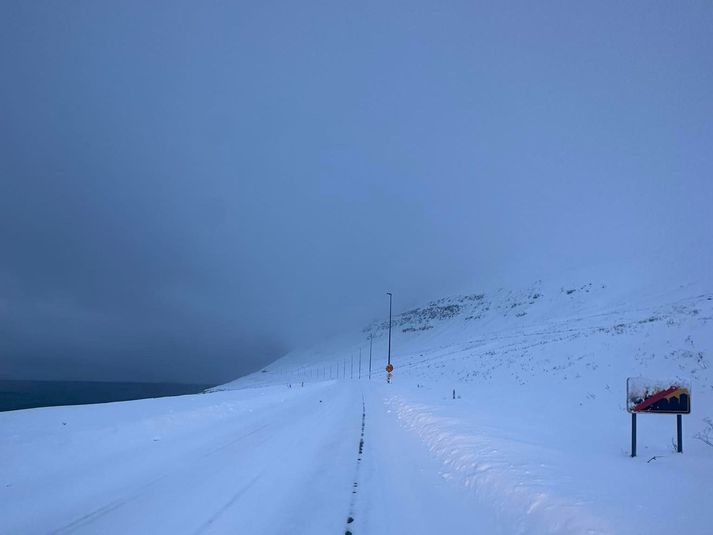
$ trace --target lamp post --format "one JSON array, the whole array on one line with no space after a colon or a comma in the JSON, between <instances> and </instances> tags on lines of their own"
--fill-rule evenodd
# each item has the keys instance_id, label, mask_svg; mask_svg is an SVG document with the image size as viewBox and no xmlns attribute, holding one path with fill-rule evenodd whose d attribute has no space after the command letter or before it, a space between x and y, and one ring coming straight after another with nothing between
<instances>
[{"instance_id":1,"label":"lamp post","mask_svg":"<svg viewBox=\"0 0 713 535\"><path fill-rule=\"evenodd\" d=\"M388 351L387 364L391 364L390 360L391 350L391 340L392 318L392 293L386 292L389 297L389 321L388 344Z\"/></svg>"},{"instance_id":2,"label":"lamp post","mask_svg":"<svg viewBox=\"0 0 713 535\"><path fill-rule=\"evenodd\" d=\"M360 346L359 351L358 371L358 379L361 379L361 375L362 359L362 349Z\"/></svg>"}]
</instances>

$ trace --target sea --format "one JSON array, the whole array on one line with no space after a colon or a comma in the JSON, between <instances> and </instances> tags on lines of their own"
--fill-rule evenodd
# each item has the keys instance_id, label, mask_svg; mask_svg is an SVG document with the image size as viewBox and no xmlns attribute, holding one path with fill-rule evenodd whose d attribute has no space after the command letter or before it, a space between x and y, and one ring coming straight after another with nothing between
<instances>
[{"instance_id":1,"label":"sea","mask_svg":"<svg viewBox=\"0 0 713 535\"><path fill-rule=\"evenodd\" d=\"M9 411L41 407L100 403L192 394L199 393L215 385L205 384L116 382L59 381L0 380L0 411Z\"/></svg>"}]
</instances>

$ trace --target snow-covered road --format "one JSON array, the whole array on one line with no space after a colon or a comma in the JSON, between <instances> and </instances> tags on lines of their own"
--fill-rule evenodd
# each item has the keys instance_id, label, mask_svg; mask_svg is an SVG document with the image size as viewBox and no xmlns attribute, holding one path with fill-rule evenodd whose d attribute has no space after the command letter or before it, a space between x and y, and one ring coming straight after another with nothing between
<instances>
[{"instance_id":1,"label":"snow-covered road","mask_svg":"<svg viewBox=\"0 0 713 535\"><path fill-rule=\"evenodd\" d=\"M707 533L701 512L713 506L704 478L695 477L713 470L713 460L701 441L689 442L684 455L667 452L668 419L649 419L645 423L644 456L631 460L626 449L626 417L605 422L580 406L559 408L556 414L522 400L499 398L497 389L463 389L455 401L442 383L410 384L342 380L304 384L278 384L188 396L98 405L36 409L0 413L0 534L88 533L179 534L318 534L551 533L570 534L665 533L672 524L684 526L689 533ZM483 399L499 400L498 411L482 403ZM636 493L629 491L632 481L640 482Z\"/></svg>"},{"instance_id":2,"label":"snow-covered road","mask_svg":"<svg viewBox=\"0 0 713 535\"><path fill-rule=\"evenodd\" d=\"M287 533L299 526L303 533L332 533L344 524L349 503L360 430L361 396L356 390L323 385L300 388L274 388L103 405L23 411L1 415L3 436L0 533Z\"/></svg>"},{"instance_id":3,"label":"snow-covered road","mask_svg":"<svg viewBox=\"0 0 713 535\"><path fill-rule=\"evenodd\" d=\"M396 418L383 403L383 393L362 383L330 382L318 384L273 387L113 404L41 409L0 414L2 432L0 506L0 533L154 533L330 534L347 532L376 534L456 532L476 525L473 503L438 476L438 463L400 427ZM359 451L365 406L363 456Z\"/></svg>"}]
</instances>

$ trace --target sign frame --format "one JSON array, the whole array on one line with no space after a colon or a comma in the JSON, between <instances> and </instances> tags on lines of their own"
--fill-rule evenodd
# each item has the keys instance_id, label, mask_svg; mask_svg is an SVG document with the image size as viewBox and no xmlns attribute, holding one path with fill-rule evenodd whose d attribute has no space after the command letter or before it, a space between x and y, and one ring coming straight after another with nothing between
<instances>
[{"instance_id":1,"label":"sign frame","mask_svg":"<svg viewBox=\"0 0 713 535\"><path fill-rule=\"evenodd\" d=\"M637 432L636 421L637 414L675 414L677 421L677 452L682 454L682 415L691 413L691 391L690 384L682 380L656 381L640 377L627 377L627 386L626 409L631 415L631 457L636 457Z\"/></svg>"}]
</instances>

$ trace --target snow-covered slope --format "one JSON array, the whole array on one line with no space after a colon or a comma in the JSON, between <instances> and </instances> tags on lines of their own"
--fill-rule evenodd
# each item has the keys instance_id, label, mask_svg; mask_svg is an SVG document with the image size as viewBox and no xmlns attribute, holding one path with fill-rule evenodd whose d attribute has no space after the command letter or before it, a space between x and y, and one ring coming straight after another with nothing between
<instances>
[{"instance_id":1,"label":"snow-covered slope","mask_svg":"<svg viewBox=\"0 0 713 535\"><path fill-rule=\"evenodd\" d=\"M559 400L588 404L596 403L590 394L614 392L623 408L623 390L626 377L636 375L676 377L692 380L697 397L713 391L713 372L709 365L713 339L713 292L693 283L641 286L585 281L574 284L548 286L540 281L521 290L503 289L444 298L394 316L392 327L392 359L397 380L446 382L455 387L470 384L479 387L492 384L516 394L515 387L535 383L560 391L583 392L582 399L571 398ZM293 351L266 368L220 388L224 389L277 381L349 378L358 372L360 354L362 375L368 371L370 339L373 335L372 368L381 378L386 358L388 321L378 321L340 337L330 339L314 347Z\"/></svg>"}]
</instances>

